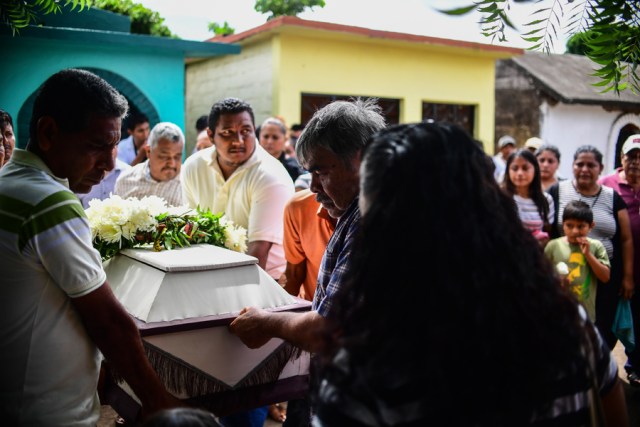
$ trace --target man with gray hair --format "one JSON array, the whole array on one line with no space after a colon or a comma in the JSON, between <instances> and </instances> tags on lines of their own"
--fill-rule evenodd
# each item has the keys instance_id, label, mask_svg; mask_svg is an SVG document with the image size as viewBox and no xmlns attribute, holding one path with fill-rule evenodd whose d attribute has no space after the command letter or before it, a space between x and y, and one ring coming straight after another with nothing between
<instances>
[{"instance_id":1,"label":"man with gray hair","mask_svg":"<svg viewBox=\"0 0 640 427\"><path fill-rule=\"evenodd\" d=\"M324 342L321 335L332 301L342 285L345 271L349 270L352 260L353 240L358 228L360 213L358 205L360 154L372 135L385 127L385 121L375 99L350 101L336 101L317 111L305 128L296 145L296 153L301 165L312 174L310 188L316 198L332 217L338 219L336 227L329 241L321 263L311 312L273 312L254 307L244 308L230 326L231 333L236 334L248 348L259 348L275 337L285 340L307 351L314 352L321 350ZM310 418L309 412L296 421L308 425ZM290 404L285 424L294 423Z\"/></svg>"},{"instance_id":2,"label":"man with gray hair","mask_svg":"<svg viewBox=\"0 0 640 427\"><path fill-rule=\"evenodd\" d=\"M170 206L182 206L183 202L180 178L180 174L184 144L185 139L182 130L175 124L168 122L161 122L154 126L149 135L148 143L145 147L148 159L121 173L115 184L114 193L124 198L133 197L141 198L145 196L155 195L164 199Z\"/></svg>"}]
</instances>

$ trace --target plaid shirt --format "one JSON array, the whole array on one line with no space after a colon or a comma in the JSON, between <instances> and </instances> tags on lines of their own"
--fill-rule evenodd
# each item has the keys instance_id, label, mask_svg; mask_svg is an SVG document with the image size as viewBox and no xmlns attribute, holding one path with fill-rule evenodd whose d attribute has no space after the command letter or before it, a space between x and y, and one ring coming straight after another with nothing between
<instances>
[{"instance_id":1,"label":"plaid shirt","mask_svg":"<svg viewBox=\"0 0 640 427\"><path fill-rule=\"evenodd\" d=\"M316 290L314 297L312 308L325 318L330 311L334 296L340 288L346 272L351 266L351 256L355 235L359 225L360 217L359 205L357 196L337 222L336 228L329 241L321 262Z\"/></svg>"}]
</instances>

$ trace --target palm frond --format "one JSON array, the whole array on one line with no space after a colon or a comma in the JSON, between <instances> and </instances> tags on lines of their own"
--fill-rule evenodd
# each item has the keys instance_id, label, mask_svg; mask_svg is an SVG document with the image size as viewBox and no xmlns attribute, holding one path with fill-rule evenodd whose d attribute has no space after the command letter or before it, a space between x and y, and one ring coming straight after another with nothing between
<instances>
[{"instance_id":1,"label":"palm frond","mask_svg":"<svg viewBox=\"0 0 640 427\"><path fill-rule=\"evenodd\" d=\"M0 24L8 25L11 30L13 35L19 34L19 30L27 27L31 25L37 24L39 15L44 14L61 13L63 1L59 0L37 0L33 1L13 0L0 0ZM77 8L81 11L91 6L91 0L64 0L64 6L71 5L71 11Z\"/></svg>"},{"instance_id":2,"label":"palm frond","mask_svg":"<svg viewBox=\"0 0 640 427\"><path fill-rule=\"evenodd\" d=\"M554 49L554 42L562 36L571 37L578 34L585 34L585 54L600 67L594 73L600 80L597 85L605 91L614 91L618 93L622 90L629 89L636 93L640 93L640 78L637 73L640 62L640 0L555 0L542 4L542 0L536 0L540 7L532 13L530 21L524 24L524 31L519 36L530 45L526 49L551 53ZM441 12L451 15L460 15L475 12L480 14L480 33L493 41L506 41L505 31L507 27L514 28L508 17L510 6L510 0L475 0L471 5Z\"/></svg>"}]
</instances>

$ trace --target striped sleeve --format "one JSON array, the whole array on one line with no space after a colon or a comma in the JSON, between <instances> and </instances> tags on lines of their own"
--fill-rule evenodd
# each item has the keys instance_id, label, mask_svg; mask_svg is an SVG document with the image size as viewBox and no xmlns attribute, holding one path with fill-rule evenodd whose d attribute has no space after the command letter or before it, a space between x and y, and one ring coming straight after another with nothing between
<instances>
[{"instance_id":1,"label":"striped sleeve","mask_svg":"<svg viewBox=\"0 0 640 427\"><path fill-rule=\"evenodd\" d=\"M72 193L65 191L59 191L49 196L43 200L34 207L30 216L26 218L20 228L20 232L18 244L21 251L30 240L39 234L59 225L69 220L76 218L86 218L85 212L77 197Z\"/></svg>"},{"instance_id":2,"label":"striped sleeve","mask_svg":"<svg viewBox=\"0 0 640 427\"><path fill-rule=\"evenodd\" d=\"M18 230L18 249L26 258L35 260L48 273L56 284L70 297L80 297L96 289L107 281L99 253L93 248L90 228L84 210L77 197L67 189L53 193L39 202L28 212Z\"/></svg>"}]
</instances>

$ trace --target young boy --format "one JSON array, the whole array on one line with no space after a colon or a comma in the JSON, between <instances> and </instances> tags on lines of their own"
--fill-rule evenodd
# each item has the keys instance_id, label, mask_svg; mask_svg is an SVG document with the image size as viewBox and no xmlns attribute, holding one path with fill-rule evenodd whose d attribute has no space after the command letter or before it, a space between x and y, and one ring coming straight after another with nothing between
<instances>
[{"instance_id":1,"label":"young boy","mask_svg":"<svg viewBox=\"0 0 640 427\"><path fill-rule=\"evenodd\" d=\"M554 265L564 261L568 266L568 273L563 280L563 284L571 289L585 307L591 321L595 323L596 286L598 282L607 283L610 278L610 262L603 244L598 240L586 237L595 224L593 220L593 213L589 205L582 201L575 200L568 203L563 211L562 222L564 236L550 240L543 252Z\"/></svg>"}]
</instances>

